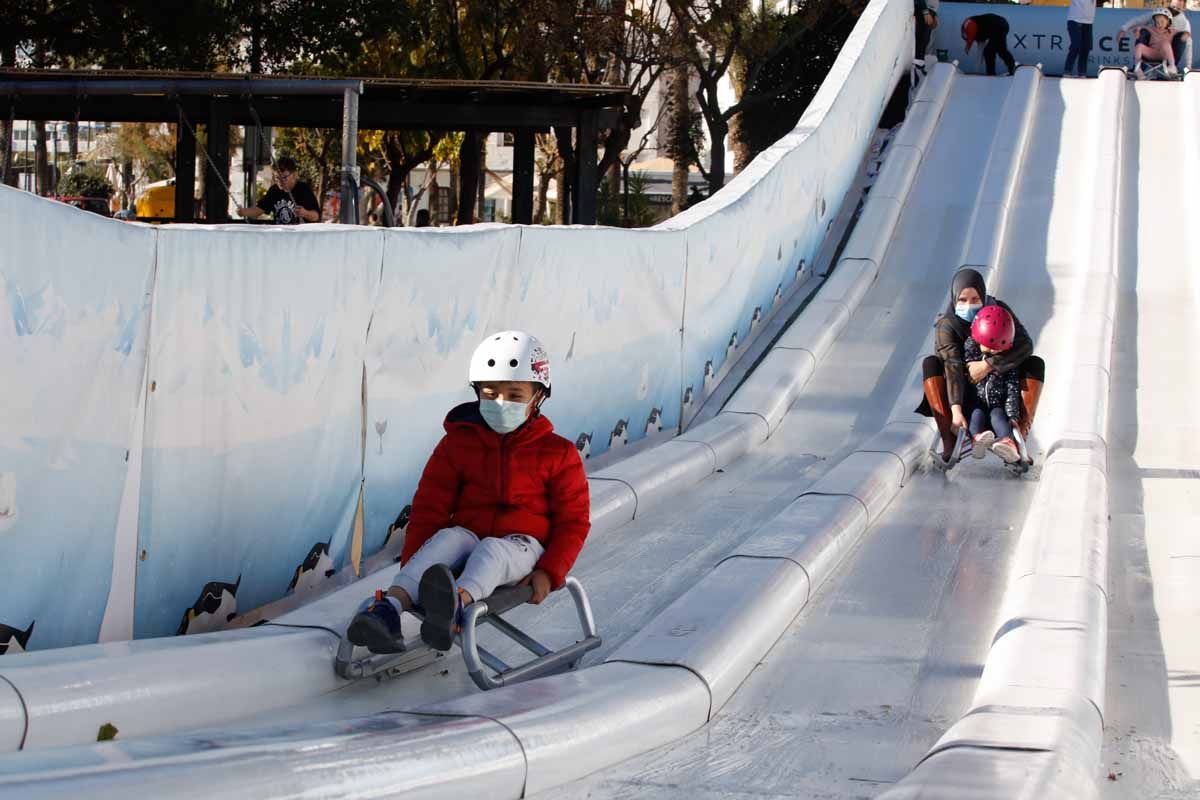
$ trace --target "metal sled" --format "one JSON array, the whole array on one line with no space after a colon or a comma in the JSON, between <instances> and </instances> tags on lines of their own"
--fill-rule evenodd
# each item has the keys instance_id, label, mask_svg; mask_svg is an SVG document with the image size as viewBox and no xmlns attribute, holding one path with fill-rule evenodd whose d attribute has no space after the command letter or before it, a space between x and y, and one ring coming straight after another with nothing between
<instances>
[{"instance_id":1,"label":"metal sled","mask_svg":"<svg viewBox=\"0 0 1200 800\"><path fill-rule=\"evenodd\" d=\"M930 463L937 469L941 471L948 471L960 462L969 452L965 447L968 436L965 428L960 428L949 460L943 459L936 445L930 452Z\"/></svg>"},{"instance_id":2,"label":"metal sled","mask_svg":"<svg viewBox=\"0 0 1200 800\"><path fill-rule=\"evenodd\" d=\"M487 690L574 668L585 654L601 644L588 598L581 584L574 577L568 577L564 585L574 601L583 635L581 640L557 650L551 650L503 618L502 614L528 601L532 594L530 586L510 586L498 588L490 597L474 602L465 608L462 632L454 638L460 646L469 675L480 689ZM353 680L374 676L396 675L411 671L434 661L441 654L416 637L405 641L406 652L391 654L374 654L358 659L354 658L355 646L343 636L335 659L335 671L342 678ZM534 654L534 659L512 667L477 643L477 632L480 624L488 624ZM414 609L414 615L423 617L419 609Z\"/></svg>"},{"instance_id":3,"label":"metal sled","mask_svg":"<svg viewBox=\"0 0 1200 800\"><path fill-rule=\"evenodd\" d=\"M1010 464L1006 464L1006 468L1016 475L1023 475L1033 465L1033 460L1029 455L1025 439L1018 428L1014 426L1013 431L1013 437L1018 446L1019 458L1017 462Z\"/></svg>"},{"instance_id":4,"label":"metal sled","mask_svg":"<svg viewBox=\"0 0 1200 800\"><path fill-rule=\"evenodd\" d=\"M1188 70L1184 69L1178 69L1173 76L1167 72L1167 65L1164 60L1152 59L1143 59L1143 74L1141 80L1162 81L1182 81ZM1138 80L1136 73L1131 69L1126 72L1126 77L1133 80Z\"/></svg>"}]
</instances>

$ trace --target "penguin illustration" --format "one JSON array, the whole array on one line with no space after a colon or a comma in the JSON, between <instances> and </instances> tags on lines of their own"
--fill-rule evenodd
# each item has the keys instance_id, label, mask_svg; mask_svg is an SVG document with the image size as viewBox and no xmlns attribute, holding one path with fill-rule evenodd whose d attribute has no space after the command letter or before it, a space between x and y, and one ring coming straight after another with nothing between
<instances>
[{"instance_id":1,"label":"penguin illustration","mask_svg":"<svg viewBox=\"0 0 1200 800\"><path fill-rule=\"evenodd\" d=\"M210 632L219 629L237 615L237 602L236 597L241 578L240 574L237 580L234 584L223 582L213 581L205 584L195 604L184 613L176 635L184 635Z\"/></svg>"},{"instance_id":2,"label":"penguin illustration","mask_svg":"<svg viewBox=\"0 0 1200 800\"><path fill-rule=\"evenodd\" d=\"M755 330L761 321L762 317L762 309L760 305L754 309L750 323L750 329L751 333Z\"/></svg>"},{"instance_id":3,"label":"penguin illustration","mask_svg":"<svg viewBox=\"0 0 1200 800\"><path fill-rule=\"evenodd\" d=\"M0 623L0 655L26 652L28 643L34 628L35 621L31 621L29 627L24 631Z\"/></svg>"},{"instance_id":4,"label":"penguin illustration","mask_svg":"<svg viewBox=\"0 0 1200 800\"><path fill-rule=\"evenodd\" d=\"M573 331L571 340L568 351L563 361L569 361L573 359L574 353L576 333Z\"/></svg>"},{"instance_id":5,"label":"penguin illustration","mask_svg":"<svg viewBox=\"0 0 1200 800\"><path fill-rule=\"evenodd\" d=\"M736 353L738 346L738 336L736 330L731 336L728 344L725 356L727 360L733 357Z\"/></svg>"},{"instance_id":6,"label":"penguin illustration","mask_svg":"<svg viewBox=\"0 0 1200 800\"><path fill-rule=\"evenodd\" d=\"M662 408L654 407L651 412L646 423L645 435L649 436L654 433L661 432L663 428L662 421Z\"/></svg>"},{"instance_id":7,"label":"penguin illustration","mask_svg":"<svg viewBox=\"0 0 1200 800\"><path fill-rule=\"evenodd\" d=\"M379 438L379 443L378 454L383 455L383 438L388 426L388 420L376 420L374 424L375 430Z\"/></svg>"},{"instance_id":8,"label":"penguin illustration","mask_svg":"<svg viewBox=\"0 0 1200 800\"><path fill-rule=\"evenodd\" d=\"M693 386L689 386L684 390L681 407L681 418L686 419L692 412L694 404L694 390Z\"/></svg>"},{"instance_id":9,"label":"penguin illustration","mask_svg":"<svg viewBox=\"0 0 1200 800\"><path fill-rule=\"evenodd\" d=\"M313 545L303 562L296 569L287 589L288 594L293 591L299 592L306 591L315 587L323 580L332 576L335 572L334 564L329 553L329 542L319 542Z\"/></svg>"},{"instance_id":10,"label":"penguin illustration","mask_svg":"<svg viewBox=\"0 0 1200 800\"><path fill-rule=\"evenodd\" d=\"M575 442L576 447L582 460L587 460L590 456L591 450L592 434L590 433L581 433L577 438Z\"/></svg>"},{"instance_id":11,"label":"penguin illustration","mask_svg":"<svg viewBox=\"0 0 1200 800\"><path fill-rule=\"evenodd\" d=\"M773 308L777 306L781 302L782 298L782 285L781 283L777 285L777 289L774 295L772 303Z\"/></svg>"},{"instance_id":12,"label":"penguin illustration","mask_svg":"<svg viewBox=\"0 0 1200 800\"><path fill-rule=\"evenodd\" d=\"M619 419L610 435L609 444L609 448L619 447L623 447L628 444L628 419Z\"/></svg>"},{"instance_id":13,"label":"penguin illustration","mask_svg":"<svg viewBox=\"0 0 1200 800\"><path fill-rule=\"evenodd\" d=\"M715 384L715 373L712 359L705 362L703 381L703 386L705 397L711 392Z\"/></svg>"},{"instance_id":14,"label":"penguin illustration","mask_svg":"<svg viewBox=\"0 0 1200 800\"><path fill-rule=\"evenodd\" d=\"M16 473L11 471L0 472L0 531L3 531L15 525L18 516L16 490Z\"/></svg>"},{"instance_id":15,"label":"penguin illustration","mask_svg":"<svg viewBox=\"0 0 1200 800\"><path fill-rule=\"evenodd\" d=\"M801 259L798 265L795 275L795 279L799 280L804 271L805 271L806 265L805 259Z\"/></svg>"},{"instance_id":16,"label":"penguin illustration","mask_svg":"<svg viewBox=\"0 0 1200 800\"><path fill-rule=\"evenodd\" d=\"M777 260L782 260L782 245L780 244L777 248Z\"/></svg>"},{"instance_id":17,"label":"penguin illustration","mask_svg":"<svg viewBox=\"0 0 1200 800\"><path fill-rule=\"evenodd\" d=\"M410 518L412 507L410 504L403 507L396 519L389 527L384 542L384 547L388 546L395 535L403 535L406 531Z\"/></svg>"}]
</instances>

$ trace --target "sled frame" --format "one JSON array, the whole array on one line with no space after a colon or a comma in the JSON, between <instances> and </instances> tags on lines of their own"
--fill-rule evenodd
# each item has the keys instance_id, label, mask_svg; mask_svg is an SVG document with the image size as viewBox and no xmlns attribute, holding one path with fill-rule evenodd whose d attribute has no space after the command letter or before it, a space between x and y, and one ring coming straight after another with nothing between
<instances>
[{"instance_id":1,"label":"sled frame","mask_svg":"<svg viewBox=\"0 0 1200 800\"><path fill-rule=\"evenodd\" d=\"M582 584L576 578L568 576L564 584L574 603L583 638L558 650L551 649L503 618L503 613L527 602L533 593L530 586L503 586L487 598L475 601L464 609L462 631L454 637L460 647L469 675L481 690L488 690L575 668L583 656L601 645L590 603ZM375 654L359 659L354 658L355 646L343 636L335 662L335 671L342 678L352 680L375 676L380 678L412 671L435 661L442 654L425 644L418 636L405 640L405 652L390 654ZM512 667L479 644L477 634L480 624L487 624L533 654L534 659ZM424 618L419 608L411 612L419 618Z\"/></svg>"}]
</instances>

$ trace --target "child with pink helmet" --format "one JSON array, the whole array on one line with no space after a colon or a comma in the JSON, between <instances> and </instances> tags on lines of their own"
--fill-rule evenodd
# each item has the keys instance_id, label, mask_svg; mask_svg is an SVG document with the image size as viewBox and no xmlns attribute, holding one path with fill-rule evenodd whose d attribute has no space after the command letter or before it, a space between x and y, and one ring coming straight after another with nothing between
<instances>
[{"instance_id":1,"label":"child with pink helmet","mask_svg":"<svg viewBox=\"0 0 1200 800\"><path fill-rule=\"evenodd\" d=\"M974 385L974 398L968 390L966 398L970 407L968 429L973 439L972 456L982 458L989 449L1007 463L1012 464L1020 460L1020 452L1012 433L1021 416L1022 402L1020 378L1016 367L1003 372L994 371ZM1015 337L1015 324L1012 316L1002 305L983 306L975 316L971 326L971 335L964 340L964 359L969 362L982 360L986 356L1005 352L1012 347Z\"/></svg>"}]
</instances>

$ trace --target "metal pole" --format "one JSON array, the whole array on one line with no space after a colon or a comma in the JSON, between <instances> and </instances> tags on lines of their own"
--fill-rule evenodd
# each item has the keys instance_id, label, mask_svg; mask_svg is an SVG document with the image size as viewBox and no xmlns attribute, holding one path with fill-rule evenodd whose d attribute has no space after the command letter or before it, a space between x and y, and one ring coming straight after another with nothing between
<instances>
[{"instance_id":1,"label":"metal pole","mask_svg":"<svg viewBox=\"0 0 1200 800\"><path fill-rule=\"evenodd\" d=\"M514 224L532 224L535 174L535 138L533 129L523 128L517 130L514 135L512 186L512 202L511 219Z\"/></svg>"},{"instance_id":2,"label":"metal pole","mask_svg":"<svg viewBox=\"0 0 1200 800\"><path fill-rule=\"evenodd\" d=\"M343 224L357 224L358 220L356 196L358 189L359 169L356 162L358 119L359 93L357 88L346 88L343 93L342 166L340 220Z\"/></svg>"}]
</instances>

